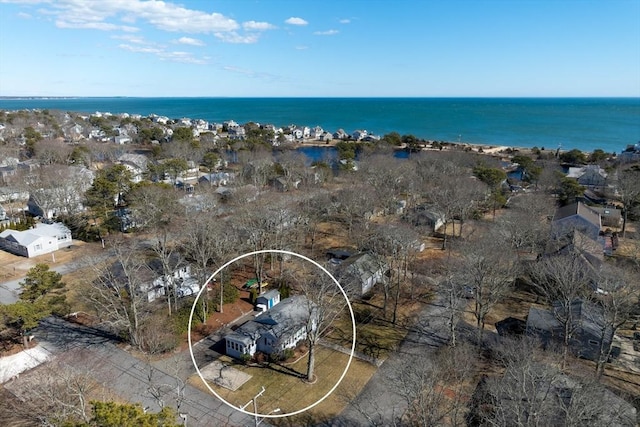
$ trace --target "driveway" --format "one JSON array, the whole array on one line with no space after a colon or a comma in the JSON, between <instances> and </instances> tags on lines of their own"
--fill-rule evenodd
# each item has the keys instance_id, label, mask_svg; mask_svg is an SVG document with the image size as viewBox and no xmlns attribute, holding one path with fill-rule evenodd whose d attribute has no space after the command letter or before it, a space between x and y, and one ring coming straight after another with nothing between
<instances>
[{"instance_id":1,"label":"driveway","mask_svg":"<svg viewBox=\"0 0 640 427\"><path fill-rule=\"evenodd\" d=\"M39 263L43 263L49 265L50 269L64 275L75 271L86 265L82 259L89 253L102 259L109 256L109 251L99 249L99 245L74 240L73 245L67 248L61 249L52 253L30 258L23 257L6 252L0 250L0 304L12 304L18 300L21 290L20 282L22 282L29 269Z\"/></svg>"}]
</instances>

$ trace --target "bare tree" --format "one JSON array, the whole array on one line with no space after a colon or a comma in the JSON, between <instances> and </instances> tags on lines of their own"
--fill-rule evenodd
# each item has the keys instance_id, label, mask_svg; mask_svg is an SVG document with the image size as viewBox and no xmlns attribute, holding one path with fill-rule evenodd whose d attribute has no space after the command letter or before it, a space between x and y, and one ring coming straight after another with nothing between
<instances>
[{"instance_id":1,"label":"bare tree","mask_svg":"<svg viewBox=\"0 0 640 427\"><path fill-rule=\"evenodd\" d=\"M449 342L450 346L455 347L457 343L458 324L464 312L466 304L466 299L473 296L473 290L471 286L466 284L465 271L460 260L449 252L446 258L442 260L438 260L432 268L432 275L437 278L437 284L436 288L441 298L446 310L447 320L450 338Z\"/></svg>"},{"instance_id":2,"label":"bare tree","mask_svg":"<svg viewBox=\"0 0 640 427\"><path fill-rule=\"evenodd\" d=\"M153 398L160 409L169 406L174 407L178 413L185 399L186 380L181 379L185 377L185 373L181 367L180 358L174 355L168 362L166 374L152 365L150 360L147 361L146 380L147 378L147 393Z\"/></svg>"},{"instance_id":3,"label":"bare tree","mask_svg":"<svg viewBox=\"0 0 640 427\"><path fill-rule=\"evenodd\" d=\"M454 347L441 347L431 358L424 355L412 355L410 363L405 363L398 372L393 372L389 382L392 386L404 400L407 406L406 412L402 415L402 425L411 426L421 426L425 427L439 425L462 426L466 425L465 417L466 413L466 403L469 395L468 384L469 377L473 375L476 357L468 346L461 346Z\"/></svg>"},{"instance_id":4,"label":"bare tree","mask_svg":"<svg viewBox=\"0 0 640 427\"><path fill-rule=\"evenodd\" d=\"M470 287L470 291L473 293L474 315L476 320L478 345L482 343L482 339L486 317L491 309L511 290L518 272L518 264L514 254L504 250L504 243L496 237L497 232L492 228L479 238L466 244L462 249L462 258L461 262L462 276L465 280L465 285Z\"/></svg>"},{"instance_id":5,"label":"bare tree","mask_svg":"<svg viewBox=\"0 0 640 427\"><path fill-rule=\"evenodd\" d=\"M309 381L315 381L315 354L317 346L320 340L327 332L337 318L344 313L347 306L347 301L337 285L325 274L307 270L302 272L298 281L297 289L305 298L307 321L305 327L308 353L306 379Z\"/></svg>"},{"instance_id":6,"label":"bare tree","mask_svg":"<svg viewBox=\"0 0 640 427\"><path fill-rule=\"evenodd\" d=\"M24 177L23 185L30 195L30 201L36 210L40 210L40 215L48 218L54 216L65 214L70 215L75 215L83 210L82 201L84 197L84 192L91 186L92 178L92 173L85 168L56 165L50 165L37 168Z\"/></svg>"},{"instance_id":7,"label":"bare tree","mask_svg":"<svg viewBox=\"0 0 640 427\"><path fill-rule=\"evenodd\" d=\"M199 284L203 286L211 273L210 266L219 267L235 255L237 246L237 241L232 229L227 222L214 216L209 211L195 211L187 214L182 243L182 247L187 257L194 261ZM219 311L223 313L224 278L222 271L219 282L220 290L220 298ZM203 301L203 318L205 318L207 309L206 305L207 299L205 293Z\"/></svg>"},{"instance_id":8,"label":"bare tree","mask_svg":"<svg viewBox=\"0 0 640 427\"><path fill-rule=\"evenodd\" d=\"M550 233L550 222L548 218L553 214L554 207L550 199L547 195L538 193L519 195L512 198L504 215L497 219L498 226L498 230L520 258L521 251L536 254L542 251Z\"/></svg>"},{"instance_id":9,"label":"bare tree","mask_svg":"<svg viewBox=\"0 0 640 427\"><path fill-rule=\"evenodd\" d=\"M176 192L172 189L161 186L152 185L140 187L134 190L130 196L132 213L135 219L135 223L139 224L141 228L148 230L150 234L150 247L161 266L162 277L167 281L166 286L167 308L170 316L177 308L177 284L173 278L173 271L183 262L177 250L178 232L177 228L180 217L180 212L185 210L177 203Z\"/></svg>"},{"instance_id":10,"label":"bare tree","mask_svg":"<svg viewBox=\"0 0 640 427\"><path fill-rule=\"evenodd\" d=\"M407 167L405 160L398 159L388 154L374 155L370 156L361 162L360 172L364 175L365 182L371 187L373 196L371 202L377 208L387 212L393 212L396 207L398 202L408 190L412 182L412 176L413 170Z\"/></svg>"},{"instance_id":11,"label":"bare tree","mask_svg":"<svg viewBox=\"0 0 640 427\"><path fill-rule=\"evenodd\" d=\"M566 365L571 341L580 325L573 306L576 301L589 300L593 295L591 270L586 267L584 258L579 250L567 250L561 253L545 255L532 266L530 274L535 287L546 297L547 302L554 305L553 314L562 327L562 342L563 346L562 363L563 370Z\"/></svg>"},{"instance_id":12,"label":"bare tree","mask_svg":"<svg viewBox=\"0 0 640 427\"><path fill-rule=\"evenodd\" d=\"M96 360L85 350L81 349L75 351L73 355L63 354L29 372L22 374L19 380L5 385L20 399L21 404L13 410L24 419L39 420L42 425L64 425L69 422L82 423L88 423L91 417L90 408L90 400L98 398L109 399L113 397L105 384L101 384L96 381L92 372L95 367Z\"/></svg>"},{"instance_id":13,"label":"bare tree","mask_svg":"<svg viewBox=\"0 0 640 427\"><path fill-rule=\"evenodd\" d=\"M381 260L386 259L385 266L389 268L390 276L388 279L383 281L384 298L383 309L383 315L386 315L388 302L391 297L393 301L392 322L395 325L397 321L397 315L402 286L408 281L408 275L409 265L421 248L422 243L418 234L413 227L402 225L384 224L376 227L371 226L372 234L369 243L366 247L379 255Z\"/></svg>"},{"instance_id":14,"label":"bare tree","mask_svg":"<svg viewBox=\"0 0 640 427\"><path fill-rule=\"evenodd\" d=\"M563 373L553 362L554 355L540 351L536 342L526 338L522 340L505 341L495 354L502 368L502 372L484 378L479 385L472 402L470 424L486 426L538 426L555 425L572 426L597 425L613 425L632 426L636 421L632 419L634 411L631 406L589 378L571 377Z\"/></svg>"},{"instance_id":15,"label":"bare tree","mask_svg":"<svg viewBox=\"0 0 640 427\"><path fill-rule=\"evenodd\" d=\"M317 239L320 224L327 219L327 207L330 203L329 198L329 193L321 189L310 192L298 203L297 210L301 218L301 230L304 234L304 243L309 249L311 254L314 255L315 246Z\"/></svg>"},{"instance_id":16,"label":"bare tree","mask_svg":"<svg viewBox=\"0 0 640 427\"><path fill-rule=\"evenodd\" d=\"M126 333L128 341L136 348L140 345L140 334L143 323L148 314L146 307L148 299L147 292L145 288L146 264L137 245L122 238L113 238L108 241L108 247L112 254L108 261L97 259L91 259L85 260L93 270L96 279L91 282L91 289L87 296L89 302L94 308L101 321L115 329Z\"/></svg>"},{"instance_id":17,"label":"bare tree","mask_svg":"<svg viewBox=\"0 0 640 427\"><path fill-rule=\"evenodd\" d=\"M618 173L617 187L620 199L623 205L623 214L622 237L625 238L629 211L633 208L634 205L640 201L640 187L637 182L640 182L640 170L631 168L632 169L619 170Z\"/></svg>"},{"instance_id":18,"label":"bare tree","mask_svg":"<svg viewBox=\"0 0 640 427\"><path fill-rule=\"evenodd\" d=\"M454 218L459 218L460 224L459 234L461 235L464 222L475 208L474 201L482 195L481 185L470 177L470 170L450 161L439 161L435 158L423 157L416 162L416 169L420 179L419 187L427 204L443 215L444 227L442 249L447 249L448 225L452 224L452 235L456 235Z\"/></svg>"},{"instance_id":19,"label":"bare tree","mask_svg":"<svg viewBox=\"0 0 640 427\"><path fill-rule=\"evenodd\" d=\"M58 140L46 139L36 143L35 150L38 162L42 165L51 165L55 164L62 165L67 165L69 157L73 149L70 145Z\"/></svg>"},{"instance_id":20,"label":"bare tree","mask_svg":"<svg viewBox=\"0 0 640 427\"><path fill-rule=\"evenodd\" d=\"M596 373L599 378L604 374L606 364L611 356L613 344L613 338L618 330L631 319L640 301L640 285L634 272L609 266L600 273L597 282L597 302L600 309L592 314L598 318L592 319L594 325L598 325L600 337L599 342L598 357L596 361Z\"/></svg>"},{"instance_id":21,"label":"bare tree","mask_svg":"<svg viewBox=\"0 0 640 427\"><path fill-rule=\"evenodd\" d=\"M366 224L370 218L375 212L376 203L374 199L371 187L367 184L352 183L354 184L341 188L333 197L335 202L337 218L345 224L347 228L347 234L349 238L358 237L355 232L357 226Z\"/></svg>"}]
</instances>

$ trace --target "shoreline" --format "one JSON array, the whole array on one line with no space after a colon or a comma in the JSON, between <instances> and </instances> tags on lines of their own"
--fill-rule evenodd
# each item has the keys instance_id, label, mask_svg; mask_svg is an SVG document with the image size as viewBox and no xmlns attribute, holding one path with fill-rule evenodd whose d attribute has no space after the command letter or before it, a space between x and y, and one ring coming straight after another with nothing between
<instances>
[{"instance_id":1,"label":"shoreline","mask_svg":"<svg viewBox=\"0 0 640 427\"><path fill-rule=\"evenodd\" d=\"M446 141L442 141L428 140L427 145L420 148L420 151L445 151L454 150L458 151L468 149L479 154L494 155L504 155L508 156L513 154L514 152L530 154L533 152L533 148L512 146L473 143ZM306 141L293 145L288 145L295 149L307 147L322 148L335 147L340 140L333 140L329 142L314 141ZM398 146L392 146L393 151L403 151L407 149L406 144ZM443 145L443 149L430 147L435 141ZM350 141L359 144L365 144L368 142L356 141ZM542 149L543 152L554 152L557 150L546 150ZM579 150L588 155L590 152ZM571 151L569 150L560 150L560 152Z\"/></svg>"},{"instance_id":2,"label":"shoreline","mask_svg":"<svg viewBox=\"0 0 640 427\"><path fill-rule=\"evenodd\" d=\"M321 98L190 98L186 101L179 97L160 98L92 97L42 99L47 97L0 102L1 110L44 110L70 112L76 111L88 116L96 112L134 115L200 119L214 123L222 123L231 119L241 123L255 122L263 124L271 123L277 128L290 125L303 126L317 125L331 132L341 128L349 132L359 129L366 129L381 136L394 131L402 134L415 135L418 139L466 143L472 146L545 147L549 151L578 149L584 152L600 149L609 153L619 153L637 142L640 130L635 119L640 106L634 98L615 99L597 98L597 102L582 97L573 103L571 98L546 99L510 98L435 98ZM603 118L602 112L615 111L616 115ZM586 126L594 123L598 126Z\"/></svg>"}]
</instances>

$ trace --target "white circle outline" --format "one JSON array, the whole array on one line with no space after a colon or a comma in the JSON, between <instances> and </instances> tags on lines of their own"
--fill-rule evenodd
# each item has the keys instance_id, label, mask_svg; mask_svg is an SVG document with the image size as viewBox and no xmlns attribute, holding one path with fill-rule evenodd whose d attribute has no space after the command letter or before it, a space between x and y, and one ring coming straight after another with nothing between
<instances>
[{"instance_id":1,"label":"white circle outline","mask_svg":"<svg viewBox=\"0 0 640 427\"><path fill-rule=\"evenodd\" d=\"M321 265L315 261L303 255L291 251L274 249L268 249L249 252L236 257L223 265L208 278L198 293L192 307L189 318L188 329L188 342L191 358L194 366L199 376L209 391L228 406L245 414L256 417L271 418L283 418L299 414L311 409L320 403L332 394L347 374L355 352L356 338L356 326L354 313L350 302L346 292L335 277ZM341 291L347 303L352 321L352 344L349 358L344 370L335 385L322 397L314 403L306 407L290 413L280 414L260 414L244 410L231 404L215 392L204 378L195 360L191 335L191 328L193 317L198 300L203 292L207 287L210 281L226 267L237 261L247 257L264 253L274 253L291 255L310 262L320 269L331 278Z\"/></svg>"}]
</instances>

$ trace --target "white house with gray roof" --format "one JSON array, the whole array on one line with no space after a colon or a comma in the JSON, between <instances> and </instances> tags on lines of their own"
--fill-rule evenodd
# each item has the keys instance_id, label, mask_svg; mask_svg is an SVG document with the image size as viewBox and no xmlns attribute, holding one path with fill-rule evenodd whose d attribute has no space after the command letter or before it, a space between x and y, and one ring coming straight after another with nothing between
<instances>
[{"instance_id":1,"label":"white house with gray roof","mask_svg":"<svg viewBox=\"0 0 640 427\"><path fill-rule=\"evenodd\" d=\"M233 332L225 337L226 345L226 354L232 357L240 359L249 356L253 356L257 351L266 354L276 354L290 348L294 348L307 337L307 327L311 317L308 299L300 294L281 301L259 315L254 319L245 323ZM310 327L315 328L315 322Z\"/></svg>"},{"instance_id":2,"label":"white house with gray roof","mask_svg":"<svg viewBox=\"0 0 640 427\"><path fill-rule=\"evenodd\" d=\"M47 254L71 245L72 243L71 231L62 223L56 223L52 224L37 224L35 228L24 231L20 231L8 229L0 233L0 248L4 250L21 256L30 257Z\"/></svg>"}]
</instances>

